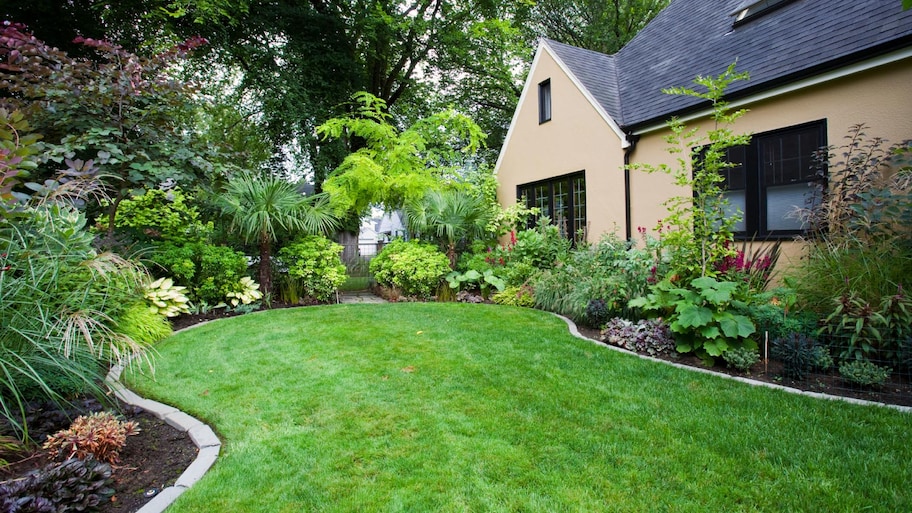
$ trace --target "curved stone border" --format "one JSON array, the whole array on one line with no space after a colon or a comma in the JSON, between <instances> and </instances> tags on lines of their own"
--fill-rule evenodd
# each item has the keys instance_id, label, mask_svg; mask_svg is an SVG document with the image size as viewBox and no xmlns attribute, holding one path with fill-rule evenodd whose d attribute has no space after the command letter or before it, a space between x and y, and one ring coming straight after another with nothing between
<instances>
[{"instance_id":1,"label":"curved stone border","mask_svg":"<svg viewBox=\"0 0 912 513\"><path fill-rule=\"evenodd\" d=\"M885 407L895 409L904 413L912 413L912 407L870 401L848 397L839 396L807 391L767 382L754 380L744 377L731 375L697 367L686 365L644 355L619 347L597 341L582 335L578 330L574 322L562 315L551 313L557 317L565 321L571 334L576 337L609 349L639 357L644 359L661 363L686 370L712 375L745 383L754 386L759 386L782 390L786 392L821 399L842 401L860 405Z\"/></svg>"},{"instance_id":2,"label":"curved stone border","mask_svg":"<svg viewBox=\"0 0 912 513\"><path fill-rule=\"evenodd\" d=\"M164 489L136 512L138 513L160 513L173 503L179 496L202 477L215 462L220 452L221 443L210 427L197 419L173 407L141 397L125 387L119 380L124 366L118 365L111 369L105 379L106 384L113 390L115 396L126 404L141 408L178 430L187 433L198 448L198 455L188 468L179 476L174 485Z\"/></svg>"}]
</instances>

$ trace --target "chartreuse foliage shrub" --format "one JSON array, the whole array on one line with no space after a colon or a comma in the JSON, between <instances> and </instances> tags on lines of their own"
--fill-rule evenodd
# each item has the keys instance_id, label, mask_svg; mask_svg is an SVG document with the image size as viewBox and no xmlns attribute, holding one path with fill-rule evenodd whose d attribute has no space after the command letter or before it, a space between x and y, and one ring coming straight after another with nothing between
<instances>
[{"instance_id":1,"label":"chartreuse foliage shrub","mask_svg":"<svg viewBox=\"0 0 912 513\"><path fill-rule=\"evenodd\" d=\"M279 250L278 256L285 269L286 276L283 283L282 292L284 300L296 303L300 297L312 298L322 302L328 302L335 292L347 279L346 268L341 259L342 246L322 236L312 235L299 238Z\"/></svg>"},{"instance_id":2,"label":"chartreuse foliage shrub","mask_svg":"<svg viewBox=\"0 0 912 513\"><path fill-rule=\"evenodd\" d=\"M246 275L248 266L246 255L225 246L218 246L203 242L198 242L181 245L166 242L157 246L149 258L155 264L149 267L155 276L170 277L179 285L186 287L191 301L206 303L212 305L225 302L230 292L235 292L240 279Z\"/></svg>"},{"instance_id":3,"label":"chartreuse foliage shrub","mask_svg":"<svg viewBox=\"0 0 912 513\"><path fill-rule=\"evenodd\" d=\"M193 197L178 187L168 190L150 188L121 201L115 216L115 227L122 232L128 232L134 240L167 241L180 245L204 240L214 231L212 222L202 223L197 207L193 203ZM97 221L96 227L103 230L108 230L107 219L103 217Z\"/></svg>"},{"instance_id":4,"label":"chartreuse foliage shrub","mask_svg":"<svg viewBox=\"0 0 912 513\"><path fill-rule=\"evenodd\" d=\"M526 307L530 308L535 306L535 300L530 287L526 286L510 286L501 291L496 293L491 296L491 301L497 304Z\"/></svg>"},{"instance_id":5,"label":"chartreuse foliage shrub","mask_svg":"<svg viewBox=\"0 0 912 513\"><path fill-rule=\"evenodd\" d=\"M380 253L370 261L370 270L378 284L397 289L404 295L429 298L450 270L448 258L433 245L416 241L405 241L398 239L386 245Z\"/></svg>"}]
</instances>

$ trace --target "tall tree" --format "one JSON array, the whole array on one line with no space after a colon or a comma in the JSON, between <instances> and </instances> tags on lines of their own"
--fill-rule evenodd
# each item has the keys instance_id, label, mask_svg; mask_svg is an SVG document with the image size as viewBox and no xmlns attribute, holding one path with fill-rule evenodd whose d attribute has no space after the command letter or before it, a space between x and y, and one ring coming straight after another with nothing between
<instances>
[{"instance_id":1,"label":"tall tree","mask_svg":"<svg viewBox=\"0 0 912 513\"><path fill-rule=\"evenodd\" d=\"M529 29L539 37L546 37L568 44L608 54L615 53L631 39L671 1L669 0L538 0L530 15Z\"/></svg>"}]
</instances>

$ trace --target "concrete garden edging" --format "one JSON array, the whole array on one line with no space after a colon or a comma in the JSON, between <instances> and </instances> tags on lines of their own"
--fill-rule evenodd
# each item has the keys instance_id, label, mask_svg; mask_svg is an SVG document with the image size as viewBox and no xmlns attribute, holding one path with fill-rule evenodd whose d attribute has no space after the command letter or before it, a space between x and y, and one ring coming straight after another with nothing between
<instances>
[{"instance_id":1,"label":"concrete garden edging","mask_svg":"<svg viewBox=\"0 0 912 513\"><path fill-rule=\"evenodd\" d=\"M199 480L215 462L220 452L221 442L210 427L197 419L171 406L141 397L127 388L119 381L123 370L123 365L117 365L110 370L105 379L106 384L111 388L118 399L129 405L141 408L179 431L187 433L199 451L193 463L180 475L175 484L164 489L136 512L138 513L161 513L169 506L185 491Z\"/></svg>"},{"instance_id":2,"label":"concrete garden edging","mask_svg":"<svg viewBox=\"0 0 912 513\"><path fill-rule=\"evenodd\" d=\"M576 337L593 343L601 347L620 352L633 355L648 360L658 362L686 370L708 374L745 383L752 386L761 386L780 390L790 393L821 399L842 401L865 406L876 406L890 408L906 413L912 413L912 407L869 401L855 398L831 395L817 392L806 391L777 384L754 380L740 376L735 376L706 369L673 362L641 354L619 347L597 341L583 335L578 330L574 322L568 318L552 312L552 314L561 319L567 324L571 334Z\"/></svg>"}]
</instances>

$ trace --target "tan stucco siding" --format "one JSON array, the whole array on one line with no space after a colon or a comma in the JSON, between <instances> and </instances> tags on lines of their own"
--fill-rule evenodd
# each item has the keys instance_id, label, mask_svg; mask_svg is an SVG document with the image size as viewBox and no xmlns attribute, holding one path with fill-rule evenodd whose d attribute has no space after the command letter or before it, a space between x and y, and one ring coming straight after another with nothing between
<instances>
[{"instance_id":1,"label":"tan stucco siding","mask_svg":"<svg viewBox=\"0 0 912 513\"><path fill-rule=\"evenodd\" d=\"M909 86L912 82L912 62L907 61L884 66L800 90L744 105L750 111L737 121L735 129L738 133L760 133L819 120L826 119L828 145L843 145L850 126L860 123L870 126L864 131L870 136L879 136L896 143L912 137L912 104L909 100ZM673 185L668 175L633 172L631 176L631 218L634 231L640 226L653 230L659 220L668 215L662 201L670 197L689 193ZM674 157L666 152L668 145L662 138L668 134L667 128L643 134L631 158L633 162L674 165ZM795 244L785 244L782 263L786 265L798 256L799 246ZM686 122L689 127L709 128L711 120L702 119Z\"/></svg>"},{"instance_id":2,"label":"tan stucco siding","mask_svg":"<svg viewBox=\"0 0 912 513\"><path fill-rule=\"evenodd\" d=\"M534 69L524 101L519 106L506 147L497 170L499 200L504 206L516 202L516 190L519 185L585 170L588 232L590 240L597 240L599 234L619 229L622 236L625 212L623 156L620 139L586 97L547 52L542 52ZM551 83L552 120L539 125L538 98L538 84L550 78Z\"/></svg>"}]
</instances>

